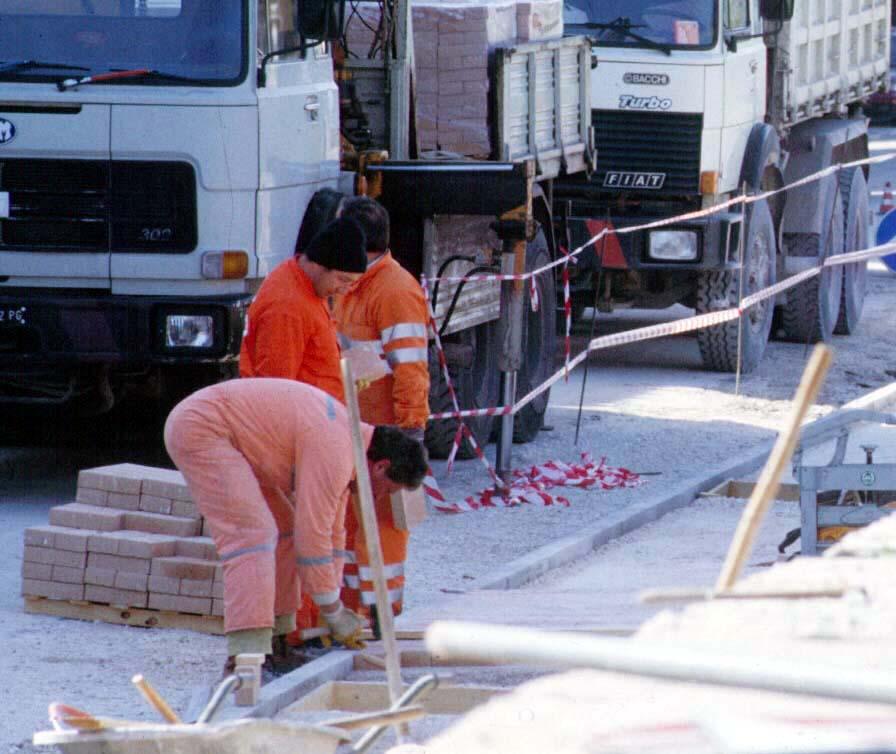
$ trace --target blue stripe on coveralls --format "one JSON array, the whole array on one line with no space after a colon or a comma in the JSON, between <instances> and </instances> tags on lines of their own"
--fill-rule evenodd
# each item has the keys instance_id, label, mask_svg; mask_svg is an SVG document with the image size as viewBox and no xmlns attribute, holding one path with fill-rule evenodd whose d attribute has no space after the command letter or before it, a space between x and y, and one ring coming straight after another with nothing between
<instances>
[{"instance_id":1,"label":"blue stripe on coveralls","mask_svg":"<svg viewBox=\"0 0 896 754\"><path fill-rule=\"evenodd\" d=\"M332 563L335 559L331 556L322 556L318 557L300 557L296 558L296 564L303 566L309 566L324 565Z\"/></svg>"},{"instance_id":2,"label":"blue stripe on coveralls","mask_svg":"<svg viewBox=\"0 0 896 754\"><path fill-rule=\"evenodd\" d=\"M261 552L273 552L276 548L275 544L271 543L267 543L238 549L226 554L222 554L219 558L223 561L227 561L243 555Z\"/></svg>"},{"instance_id":3,"label":"blue stripe on coveralls","mask_svg":"<svg viewBox=\"0 0 896 754\"><path fill-rule=\"evenodd\" d=\"M336 412L334 400L332 396L327 395L327 415L328 419L332 420L336 419Z\"/></svg>"},{"instance_id":4,"label":"blue stripe on coveralls","mask_svg":"<svg viewBox=\"0 0 896 754\"><path fill-rule=\"evenodd\" d=\"M386 353L386 361L392 368L399 364L403 364L421 362L426 363L428 356L426 348L399 348Z\"/></svg>"}]
</instances>

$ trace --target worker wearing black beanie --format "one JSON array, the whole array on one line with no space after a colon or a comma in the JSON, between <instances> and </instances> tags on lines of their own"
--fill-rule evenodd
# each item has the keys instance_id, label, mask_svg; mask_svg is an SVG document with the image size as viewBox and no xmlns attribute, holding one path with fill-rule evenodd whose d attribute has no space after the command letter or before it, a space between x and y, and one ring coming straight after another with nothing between
<instances>
[{"instance_id":1,"label":"worker wearing black beanie","mask_svg":"<svg viewBox=\"0 0 896 754\"><path fill-rule=\"evenodd\" d=\"M366 237L362 228L355 220L348 218L337 218L329 223L313 237L304 251L304 255L310 260L328 269L354 273L364 273L367 267L366 244Z\"/></svg>"}]
</instances>

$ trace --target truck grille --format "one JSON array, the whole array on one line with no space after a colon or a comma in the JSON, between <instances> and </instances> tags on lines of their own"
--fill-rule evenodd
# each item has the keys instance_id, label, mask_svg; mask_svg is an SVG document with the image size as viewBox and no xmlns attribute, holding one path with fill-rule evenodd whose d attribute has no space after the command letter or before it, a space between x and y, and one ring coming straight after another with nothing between
<instances>
[{"instance_id":1,"label":"truck grille","mask_svg":"<svg viewBox=\"0 0 896 754\"><path fill-rule=\"evenodd\" d=\"M0 251L122 252L188 253L196 247L197 239L195 172L191 166L184 163L68 160L0 159L0 191L9 193L10 217L0 219Z\"/></svg>"},{"instance_id":2,"label":"truck grille","mask_svg":"<svg viewBox=\"0 0 896 754\"><path fill-rule=\"evenodd\" d=\"M615 192L623 191L648 195L699 194L702 119L702 114L659 113L593 110L593 123L597 148L597 169L591 179L599 188ZM624 185L634 180L635 175L643 175L642 181L655 181L657 175L664 175L661 189L643 189ZM607 181L607 173L615 174ZM615 182L617 186L607 185Z\"/></svg>"}]
</instances>

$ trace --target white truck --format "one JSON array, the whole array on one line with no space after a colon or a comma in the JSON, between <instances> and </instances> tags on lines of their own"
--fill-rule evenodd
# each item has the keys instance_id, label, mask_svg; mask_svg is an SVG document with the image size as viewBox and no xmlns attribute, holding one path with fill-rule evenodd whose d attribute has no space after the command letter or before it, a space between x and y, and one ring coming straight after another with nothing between
<instances>
[{"instance_id":1,"label":"white truck","mask_svg":"<svg viewBox=\"0 0 896 754\"><path fill-rule=\"evenodd\" d=\"M574 247L608 225L622 228L715 206L736 195L777 188L825 168L868 156L867 123L861 112L861 100L889 82L890 0L566 0L564 15L566 33L590 35L596 48L591 90L598 168L589 178L562 180L555 185L555 212ZM841 170L827 178L752 205L671 226L609 238L578 267L575 310L592 305L605 312L621 306L663 308L680 302L702 313L732 307L742 297L837 254L867 246L867 168ZM865 265L836 266L766 303L753 307L742 320L698 332L697 337L705 366L722 371L751 370L759 363L771 334L802 342L828 340L833 333L852 333L860 318L865 288ZM738 353L738 331L742 324L742 354Z\"/></svg>"},{"instance_id":2,"label":"white truck","mask_svg":"<svg viewBox=\"0 0 896 754\"><path fill-rule=\"evenodd\" d=\"M385 57L334 61L330 43L343 35L345 0L0 0L0 402L88 402L97 410L108 408L125 387L150 384L164 395L234 375L246 307L265 276L294 250L300 225L314 194L325 187L349 193L364 184L393 212L393 252L415 274L478 268L523 270L550 260L555 251L549 195L553 177L587 170L590 164L589 43L586 38L555 40L495 51L492 70L494 161L416 159L411 91L412 51L408 6L390 5ZM497 405L500 367L509 401L553 369L554 306L522 310L522 286L485 285L442 285L435 307L464 409ZM516 439L530 439L540 427L544 400L517 417ZM433 423L428 441L436 454L449 451L454 422ZM434 366L433 410L446 409L444 382ZM491 434L491 416L472 420L481 443ZM366 127L340 133L340 108ZM555 300L553 277L539 281L543 302Z\"/></svg>"}]
</instances>

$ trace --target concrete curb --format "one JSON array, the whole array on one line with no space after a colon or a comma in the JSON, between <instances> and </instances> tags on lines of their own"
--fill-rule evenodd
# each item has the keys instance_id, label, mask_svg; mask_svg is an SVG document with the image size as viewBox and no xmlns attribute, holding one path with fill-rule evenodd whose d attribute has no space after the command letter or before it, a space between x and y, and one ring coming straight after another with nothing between
<instances>
[{"instance_id":1,"label":"concrete curb","mask_svg":"<svg viewBox=\"0 0 896 754\"><path fill-rule=\"evenodd\" d=\"M688 479L670 494L657 495L635 506L611 515L593 527L539 548L509 563L484 584L477 585L477 589L512 589L517 588L549 571L586 556L596 549L621 536L658 519L672 511L690 504L699 494L714 487L728 479L753 471L764 463L775 442L761 443L748 457L729 462L726 466L710 475ZM896 383L892 383L846 404L830 414L804 426L802 437L803 444L821 441L850 421L845 413L851 410L881 410L896 403Z\"/></svg>"}]
</instances>

